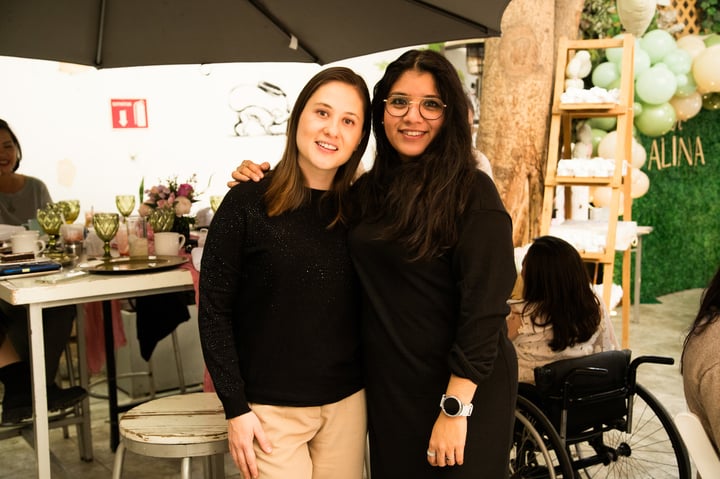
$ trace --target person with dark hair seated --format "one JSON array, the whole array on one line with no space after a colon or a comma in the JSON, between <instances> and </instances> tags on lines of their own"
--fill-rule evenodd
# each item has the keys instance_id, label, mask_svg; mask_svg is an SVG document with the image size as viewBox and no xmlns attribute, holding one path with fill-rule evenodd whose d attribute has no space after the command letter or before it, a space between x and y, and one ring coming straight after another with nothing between
<instances>
[{"instance_id":1,"label":"person with dark hair seated","mask_svg":"<svg viewBox=\"0 0 720 479\"><path fill-rule=\"evenodd\" d=\"M4 387L2 406L2 424L14 424L30 418L32 414L32 400L28 337L27 312L24 306L16 306L0 301L0 381ZM37 209L52 201L46 185L40 179L16 173L22 158L22 152L19 141L7 123L0 118L0 224L19 225L35 217ZM75 306L61 306L43 310L45 339L48 406L49 411L64 409L74 405L86 397L87 392L79 386L63 389L54 382L60 357L70 336L75 315Z\"/></svg>"},{"instance_id":2,"label":"person with dark hair seated","mask_svg":"<svg viewBox=\"0 0 720 479\"><path fill-rule=\"evenodd\" d=\"M562 239L550 235L535 239L524 257L521 275L522 285L522 299L508 300L511 310L507 318L508 334L517 351L520 382L534 384L534 368L557 360L583 356L597 352L618 349L613 327L606 309L592 288L588 274L581 257L574 247Z\"/></svg>"}]
</instances>

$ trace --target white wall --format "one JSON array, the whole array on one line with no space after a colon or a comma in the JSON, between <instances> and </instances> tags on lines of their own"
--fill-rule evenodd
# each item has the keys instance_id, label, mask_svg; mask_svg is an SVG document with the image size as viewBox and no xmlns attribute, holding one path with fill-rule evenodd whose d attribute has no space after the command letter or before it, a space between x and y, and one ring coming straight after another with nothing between
<instances>
[{"instance_id":1,"label":"white wall","mask_svg":"<svg viewBox=\"0 0 720 479\"><path fill-rule=\"evenodd\" d=\"M181 182L196 172L199 190L206 190L193 210L208 206L210 194L224 194L231 170L243 159L277 162L284 146L284 136L237 137L232 130L237 114L228 105L229 91L238 84L255 85L260 81L267 81L281 87L286 92L290 106L307 80L322 67L313 64L259 63L144 67L100 70L81 68L69 73L66 65L45 61L0 57L0 118L7 120L19 138L24 153L19 173L41 178L47 184L54 201L75 198L80 200L82 210L115 211L114 198L117 194L137 194L141 178L147 187L176 174ZM110 99L146 98L149 128L144 129L112 129ZM386 64L396 58L403 50L395 50L335 63L353 68L365 78L371 90L381 76ZM363 160L368 168L371 164L371 147Z\"/></svg>"}]
</instances>

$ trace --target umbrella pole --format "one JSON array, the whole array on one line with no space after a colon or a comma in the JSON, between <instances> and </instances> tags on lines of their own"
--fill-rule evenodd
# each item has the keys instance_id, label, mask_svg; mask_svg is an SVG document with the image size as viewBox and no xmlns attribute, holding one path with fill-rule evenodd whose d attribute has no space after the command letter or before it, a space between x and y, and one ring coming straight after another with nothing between
<instances>
[{"instance_id":1,"label":"umbrella pole","mask_svg":"<svg viewBox=\"0 0 720 479\"><path fill-rule=\"evenodd\" d=\"M98 34L96 46L96 56L95 60L96 66L100 66L102 63L102 57L104 29L106 9L106 0L101 0L100 5L100 17L98 23Z\"/></svg>"}]
</instances>

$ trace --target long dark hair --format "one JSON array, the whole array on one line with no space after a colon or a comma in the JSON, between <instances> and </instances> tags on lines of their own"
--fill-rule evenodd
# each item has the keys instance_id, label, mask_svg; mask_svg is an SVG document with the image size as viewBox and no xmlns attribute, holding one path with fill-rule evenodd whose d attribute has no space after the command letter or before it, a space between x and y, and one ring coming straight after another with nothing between
<instances>
[{"instance_id":1,"label":"long dark hair","mask_svg":"<svg viewBox=\"0 0 720 479\"><path fill-rule=\"evenodd\" d=\"M382 78L374 88L372 111L373 128L376 141L376 154L373 166L369 172L358 180L358 208L363 219L375 221L389 214L391 222L381 234L382 238L398 240L409 250L414 260L427 259L441 255L456 243L459 220L465 209L472 186L475 167L470 134L466 96L456 70L444 56L431 50L411 50L403 54L388 66ZM401 75L410 70L431 74L442 100L446 105L443 123L438 134L418 158L404 162L389 141L384 128L384 101Z\"/></svg>"},{"instance_id":2,"label":"long dark hair","mask_svg":"<svg viewBox=\"0 0 720 479\"><path fill-rule=\"evenodd\" d=\"M692 337L701 335L707 327L716 321L720 318L720 267L710 282L709 285L703 293L699 310L689 331L684 341L682 355L684 358L685 350L689 342ZM682 370L682 357L681 358L681 372Z\"/></svg>"},{"instance_id":3,"label":"long dark hair","mask_svg":"<svg viewBox=\"0 0 720 479\"><path fill-rule=\"evenodd\" d=\"M592 289L589 275L580 255L574 247L562 239L551 236L543 236L534 240L527 252L523 262L524 298L527 302L525 312L531 316L533 324L540 326L552 325L553 337L548 344L553 351L561 351L569 347L589 340L599 327L602 316L602 309L598 298Z\"/></svg>"},{"instance_id":4,"label":"long dark hair","mask_svg":"<svg viewBox=\"0 0 720 479\"><path fill-rule=\"evenodd\" d=\"M8 132L16 148L17 152L17 161L14 167L13 171L16 171L19 167L20 162L22 158L22 150L19 141L13 131L5 120L0 119L0 130L4 130Z\"/></svg>"},{"instance_id":5,"label":"long dark hair","mask_svg":"<svg viewBox=\"0 0 720 479\"><path fill-rule=\"evenodd\" d=\"M363 78L347 67L334 67L323 70L312 77L301 91L295 103L288 122L286 146L281 159L270 176L270 184L264 196L269 216L276 216L299 207L308 202L310 197L309 189L305 188L303 175L298 162L297 134L300 117L309 99L320 87L330 82L340 82L354 87L363 101L363 135L359 145L347 162L338 168L329 191L325 192L325 199L331 199L337 206L337 214L329 226L331 227L339 223L346 223L348 212L348 192L360 161L369 140L371 124L370 119L370 98L368 88Z\"/></svg>"}]
</instances>

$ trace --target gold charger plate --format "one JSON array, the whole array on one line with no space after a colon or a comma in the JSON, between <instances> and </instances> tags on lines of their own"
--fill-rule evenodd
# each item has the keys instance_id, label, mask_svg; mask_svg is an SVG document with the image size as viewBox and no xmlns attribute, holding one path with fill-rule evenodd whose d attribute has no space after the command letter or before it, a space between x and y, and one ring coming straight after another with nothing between
<instances>
[{"instance_id":1,"label":"gold charger plate","mask_svg":"<svg viewBox=\"0 0 720 479\"><path fill-rule=\"evenodd\" d=\"M125 274L140 273L156 271L161 271L174 268L187 262L188 258L177 256L138 256L134 257L121 257L104 260L99 263L81 269L90 273L103 274Z\"/></svg>"}]
</instances>

